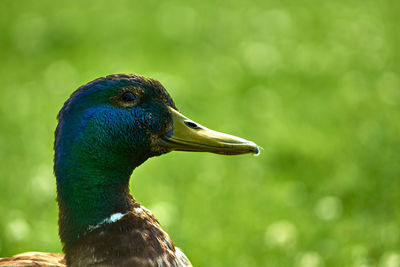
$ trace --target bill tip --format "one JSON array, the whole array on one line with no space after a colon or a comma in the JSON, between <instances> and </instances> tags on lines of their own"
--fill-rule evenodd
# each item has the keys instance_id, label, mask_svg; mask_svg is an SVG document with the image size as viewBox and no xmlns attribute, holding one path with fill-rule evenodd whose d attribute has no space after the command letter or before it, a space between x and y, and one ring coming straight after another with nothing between
<instances>
[{"instance_id":1,"label":"bill tip","mask_svg":"<svg viewBox=\"0 0 400 267\"><path fill-rule=\"evenodd\" d=\"M262 149L263 151L263 148L257 145L256 144L256 149L254 155L255 156L259 156L261 152Z\"/></svg>"}]
</instances>

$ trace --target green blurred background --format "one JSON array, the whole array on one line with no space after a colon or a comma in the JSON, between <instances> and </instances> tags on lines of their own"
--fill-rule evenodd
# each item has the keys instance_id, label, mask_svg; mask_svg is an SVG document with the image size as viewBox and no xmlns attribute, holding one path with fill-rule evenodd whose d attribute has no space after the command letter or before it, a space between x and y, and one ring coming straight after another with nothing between
<instances>
[{"instance_id":1,"label":"green blurred background","mask_svg":"<svg viewBox=\"0 0 400 267\"><path fill-rule=\"evenodd\" d=\"M183 114L210 128L253 140L264 148L259 157L248 156L226 157L211 154L175 152L148 161L134 172L131 187L134 197L153 211L177 245L181 247L196 266L297 266L306 267L329 266L400 266L400 138L400 60L399 1L284 1L280 0L240 1L64 1L26 1L2 0L0 6L0 257L26 251L61 251L57 230L57 210L54 178L52 172L52 146L57 112L73 90L95 78L114 73L137 73L159 79L168 90Z\"/></svg>"}]
</instances>

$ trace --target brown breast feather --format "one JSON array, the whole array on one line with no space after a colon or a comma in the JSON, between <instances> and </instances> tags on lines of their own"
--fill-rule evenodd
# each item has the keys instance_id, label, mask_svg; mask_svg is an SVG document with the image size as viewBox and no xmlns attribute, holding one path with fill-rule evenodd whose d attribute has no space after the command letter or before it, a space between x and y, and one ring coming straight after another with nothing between
<instances>
[{"instance_id":1,"label":"brown breast feather","mask_svg":"<svg viewBox=\"0 0 400 267\"><path fill-rule=\"evenodd\" d=\"M66 267L66 263L64 257L64 255L55 253L28 252L19 254L12 257L4 258L0 258L0 266L15 267Z\"/></svg>"},{"instance_id":2,"label":"brown breast feather","mask_svg":"<svg viewBox=\"0 0 400 267\"><path fill-rule=\"evenodd\" d=\"M71 266L147 266L192 266L184 254L174 244L166 232L162 230L159 224L150 211L141 206L137 205L133 210L125 214L122 218L115 222L102 224L85 233L71 248L66 248L67 258L67 263Z\"/></svg>"}]
</instances>

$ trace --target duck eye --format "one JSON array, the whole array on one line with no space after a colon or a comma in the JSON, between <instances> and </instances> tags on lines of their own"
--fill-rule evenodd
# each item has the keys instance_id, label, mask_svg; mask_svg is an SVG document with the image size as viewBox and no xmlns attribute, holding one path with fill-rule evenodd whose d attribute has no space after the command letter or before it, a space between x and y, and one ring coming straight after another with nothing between
<instances>
[{"instance_id":1,"label":"duck eye","mask_svg":"<svg viewBox=\"0 0 400 267\"><path fill-rule=\"evenodd\" d=\"M122 98L123 101L128 102L132 102L136 100L137 98L135 94L129 91L123 93L121 98Z\"/></svg>"}]
</instances>

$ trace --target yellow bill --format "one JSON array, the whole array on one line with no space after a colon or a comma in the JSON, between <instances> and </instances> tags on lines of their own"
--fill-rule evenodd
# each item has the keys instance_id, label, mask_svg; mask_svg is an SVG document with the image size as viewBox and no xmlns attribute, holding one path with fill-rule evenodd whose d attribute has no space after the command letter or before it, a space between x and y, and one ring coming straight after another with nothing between
<instances>
[{"instance_id":1,"label":"yellow bill","mask_svg":"<svg viewBox=\"0 0 400 267\"><path fill-rule=\"evenodd\" d=\"M228 155L235 155L248 153L259 154L259 147L253 142L234 136L211 130L189 119L174 109L173 108L169 108L172 114L173 128L161 139L164 146L172 150L185 151L210 152L212 153Z\"/></svg>"}]
</instances>

